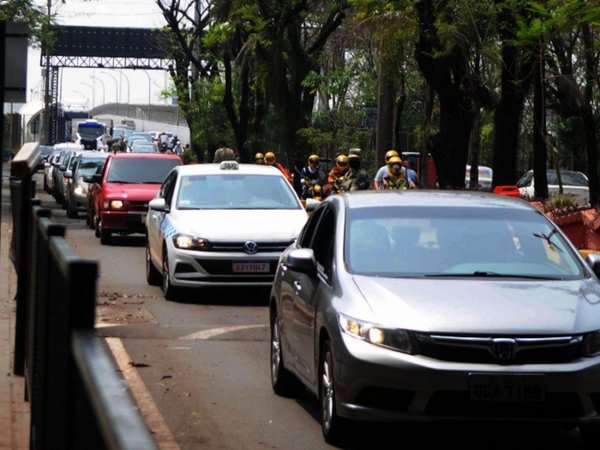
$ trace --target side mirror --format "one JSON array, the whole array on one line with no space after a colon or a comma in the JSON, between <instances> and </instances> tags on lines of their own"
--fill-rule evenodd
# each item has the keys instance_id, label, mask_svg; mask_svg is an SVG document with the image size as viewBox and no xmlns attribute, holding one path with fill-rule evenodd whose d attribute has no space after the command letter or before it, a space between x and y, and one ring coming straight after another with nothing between
<instances>
[{"instance_id":1,"label":"side mirror","mask_svg":"<svg viewBox=\"0 0 600 450\"><path fill-rule=\"evenodd\" d=\"M93 178L92 176L86 175L87 176L83 176L82 179L83 182L88 183L88 184L93 182Z\"/></svg>"},{"instance_id":2,"label":"side mirror","mask_svg":"<svg viewBox=\"0 0 600 450\"><path fill-rule=\"evenodd\" d=\"M93 175L92 176L92 181L93 183L102 184L102 175L100 174L95 174Z\"/></svg>"},{"instance_id":3,"label":"side mirror","mask_svg":"<svg viewBox=\"0 0 600 450\"><path fill-rule=\"evenodd\" d=\"M314 251L311 249L307 249L303 248L299 249L290 250L287 254L285 263L288 269L303 273L310 275L316 273L316 261L314 255Z\"/></svg>"},{"instance_id":4,"label":"side mirror","mask_svg":"<svg viewBox=\"0 0 600 450\"><path fill-rule=\"evenodd\" d=\"M64 172L65 170L66 172L67 166L65 165L61 165L60 167L59 165L59 170Z\"/></svg>"},{"instance_id":5,"label":"side mirror","mask_svg":"<svg viewBox=\"0 0 600 450\"><path fill-rule=\"evenodd\" d=\"M67 169L68 170L65 170L63 175L65 179L66 178L69 179L73 178L73 176L72 171Z\"/></svg>"},{"instance_id":6,"label":"side mirror","mask_svg":"<svg viewBox=\"0 0 600 450\"><path fill-rule=\"evenodd\" d=\"M596 276L600 278L600 254L595 253L591 253L586 256L585 261L596 275Z\"/></svg>"},{"instance_id":7,"label":"side mirror","mask_svg":"<svg viewBox=\"0 0 600 450\"><path fill-rule=\"evenodd\" d=\"M165 202L164 198L155 198L149 202L149 208L152 210L163 212L168 212L170 211L170 207Z\"/></svg>"},{"instance_id":8,"label":"side mirror","mask_svg":"<svg viewBox=\"0 0 600 450\"><path fill-rule=\"evenodd\" d=\"M311 212L315 210L317 206L322 202L313 198L307 198L305 202L305 208L307 212Z\"/></svg>"}]
</instances>

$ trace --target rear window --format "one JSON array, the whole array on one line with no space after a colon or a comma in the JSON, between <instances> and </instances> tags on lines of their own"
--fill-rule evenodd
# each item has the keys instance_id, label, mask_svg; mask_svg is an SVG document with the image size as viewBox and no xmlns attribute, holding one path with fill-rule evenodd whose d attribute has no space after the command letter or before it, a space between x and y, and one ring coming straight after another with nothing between
<instances>
[{"instance_id":1,"label":"rear window","mask_svg":"<svg viewBox=\"0 0 600 450\"><path fill-rule=\"evenodd\" d=\"M112 160L107 177L107 182L118 183L128 183L161 184L164 180L171 169L181 164L179 159L145 158L126 159L116 158Z\"/></svg>"}]
</instances>

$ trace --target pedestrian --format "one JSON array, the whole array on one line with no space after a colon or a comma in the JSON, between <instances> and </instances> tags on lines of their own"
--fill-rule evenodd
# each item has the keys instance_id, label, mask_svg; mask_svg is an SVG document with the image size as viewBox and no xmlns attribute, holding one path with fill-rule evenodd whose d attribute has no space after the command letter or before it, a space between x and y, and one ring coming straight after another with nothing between
<instances>
[{"instance_id":1,"label":"pedestrian","mask_svg":"<svg viewBox=\"0 0 600 450\"><path fill-rule=\"evenodd\" d=\"M214 155L213 163L219 163L223 161L237 161L236 155L234 150L228 147L224 141L220 141Z\"/></svg>"},{"instance_id":2,"label":"pedestrian","mask_svg":"<svg viewBox=\"0 0 600 450\"><path fill-rule=\"evenodd\" d=\"M377 171L375 176L373 185L374 189L378 190L384 188L383 183L383 179L384 175L388 170L387 162L390 158L395 156L399 157L398 151L392 149L385 153L385 164L381 167Z\"/></svg>"}]
</instances>

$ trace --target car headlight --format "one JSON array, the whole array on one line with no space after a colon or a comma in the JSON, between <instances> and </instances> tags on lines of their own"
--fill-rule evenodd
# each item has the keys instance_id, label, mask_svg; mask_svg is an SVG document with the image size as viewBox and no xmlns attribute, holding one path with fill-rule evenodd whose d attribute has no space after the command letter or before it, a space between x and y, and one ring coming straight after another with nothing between
<instances>
[{"instance_id":1,"label":"car headlight","mask_svg":"<svg viewBox=\"0 0 600 450\"><path fill-rule=\"evenodd\" d=\"M82 186L81 185L77 185L74 190L73 192L77 195L83 195L84 191Z\"/></svg>"},{"instance_id":2,"label":"car headlight","mask_svg":"<svg viewBox=\"0 0 600 450\"><path fill-rule=\"evenodd\" d=\"M211 247L209 241L203 238L178 233L173 236L173 242L176 248L190 250L207 250Z\"/></svg>"},{"instance_id":3,"label":"car headlight","mask_svg":"<svg viewBox=\"0 0 600 450\"><path fill-rule=\"evenodd\" d=\"M123 209L125 205L123 200L112 200L108 199L104 201L103 206L104 209L111 209L118 210Z\"/></svg>"},{"instance_id":4,"label":"car headlight","mask_svg":"<svg viewBox=\"0 0 600 450\"><path fill-rule=\"evenodd\" d=\"M595 356L600 354L600 331L597 331L586 334L584 338L583 348L583 352L584 356Z\"/></svg>"},{"instance_id":5,"label":"car headlight","mask_svg":"<svg viewBox=\"0 0 600 450\"><path fill-rule=\"evenodd\" d=\"M384 347L410 354L415 353L415 347L409 331L400 329L393 329L387 328L371 323L351 318L340 314L339 319L340 326L343 332L353 337L375 345Z\"/></svg>"}]
</instances>

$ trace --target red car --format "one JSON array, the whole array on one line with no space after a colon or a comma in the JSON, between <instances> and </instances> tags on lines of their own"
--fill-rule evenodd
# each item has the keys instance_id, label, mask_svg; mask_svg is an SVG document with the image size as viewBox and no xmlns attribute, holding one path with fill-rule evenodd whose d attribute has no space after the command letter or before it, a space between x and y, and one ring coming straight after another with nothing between
<instances>
[{"instance_id":1,"label":"red car","mask_svg":"<svg viewBox=\"0 0 600 450\"><path fill-rule=\"evenodd\" d=\"M93 225L102 244L110 244L113 233L125 234L136 233L145 233L145 218L148 208L149 201L154 198L166 176L172 168L183 163L177 155L156 153L116 153L110 155L105 163L101 174L94 175L92 179L94 185L91 190L91 204L93 212Z\"/></svg>"}]
</instances>

